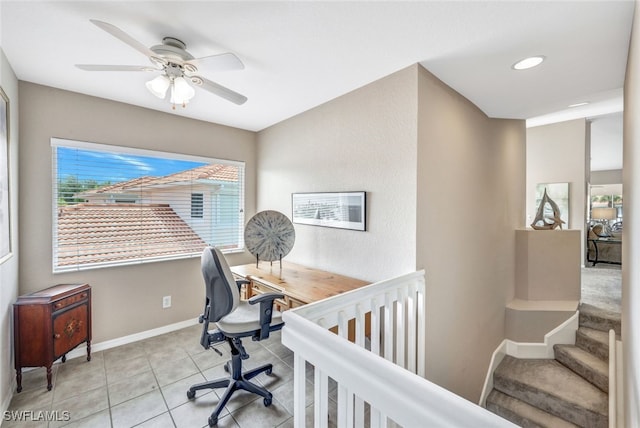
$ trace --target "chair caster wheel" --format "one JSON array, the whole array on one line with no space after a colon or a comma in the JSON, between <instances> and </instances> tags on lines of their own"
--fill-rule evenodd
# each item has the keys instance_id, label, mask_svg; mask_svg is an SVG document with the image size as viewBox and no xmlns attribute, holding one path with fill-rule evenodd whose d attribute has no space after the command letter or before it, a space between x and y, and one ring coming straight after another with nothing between
<instances>
[{"instance_id":1,"label":"chair caster wheel","mask_svg":"<svg viewBox=\"0 0 640 428\"><path fill-rule=\"evenodd\" d=\"M272 398L264 398L263 402L265 407L267 407L271 405L272 403Z\"/></svg>"},{"instance_id":2,"label":"chair caster wheel","mask_svg":"<svg viewBox=\"0 0 640 428\"><path fill-rule=\"evenodd\" d=\"M272 373L272 368L270 368L266 370L265 373L267 375L271 375Z\"/></svg>"},{"instance_id":3,"label":"chair caster wheel","mask_svg":"<svg viewBox=\"0 0 640 428\"><path fill-rule=\"evenodd\" d=\"M208 423L209 427L213 427L217 425L218 420L217 416L210 416L208 419Z\"/></svg>"},{"instance_id":4,"label":"chair caster wheel","mask_svg":"<svg viewBox=\"0 0 640 428\"><path fill-rule=\"evenodd\" d=\"M223 367L225 372L228 373L230 373L229 364L227 363L225 363L224 367Z\"/></svg>"},{"instance_id":5,"label":"chair caster wheel","mask_svg":"<svg viewBox=\"0 0 640 428\"><path fill-rule=\"evenodd\" d=\"M187 398L191 400L195 398L195 391L189 390L187 392Z\"/></svg>"}]
</instances>

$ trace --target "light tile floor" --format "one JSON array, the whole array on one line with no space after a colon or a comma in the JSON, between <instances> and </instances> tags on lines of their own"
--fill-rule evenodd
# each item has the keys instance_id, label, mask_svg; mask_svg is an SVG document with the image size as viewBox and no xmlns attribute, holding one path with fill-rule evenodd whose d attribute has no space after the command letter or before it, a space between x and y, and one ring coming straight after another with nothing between
<instances>
[{"instance_id":1,"label":"light tile floor","mask_svg":"<svg viewBox=\"0 0 640 428\"><path fill-rule=\"evenodd\" d=\"M2 428L62 427L85 428L126 428L130 427L179 428L198 428L207 426L208 417L215 407L223 390L198 391L194 400L187 400L186 391L192 384L227 376L223 365L230 357L227 344L222 344L217 348L224 353L222 357L212 350L205 350L198 344L202 328L200 324L145 340L94 353L90 362L83 357L53 364L53 389L49 393L46 389L46 372L43 367L23 373L23 391L15 394L8 410L33 412L36 418L39 411L58 411L59 419L65 419L63 412L68 412L69 421L1 421ZM274 400L271 406L265 408L261 397L242 391L235 393L217 422L220 428L293 427L293 353L280 342L280 332L275 332L267 341L255 342L244 338L243 343L251 358L243 361L244 368L252 368L270 361L274 366L272 375L262 374L253 379L272 391ZM313 390L313 368L309 369L307 379L307 404L311 405ZM330 402L329 425L335 425L335 402ZM308 406L306 418L313 420L313 406Z\"/></svg>"}]
</instances>

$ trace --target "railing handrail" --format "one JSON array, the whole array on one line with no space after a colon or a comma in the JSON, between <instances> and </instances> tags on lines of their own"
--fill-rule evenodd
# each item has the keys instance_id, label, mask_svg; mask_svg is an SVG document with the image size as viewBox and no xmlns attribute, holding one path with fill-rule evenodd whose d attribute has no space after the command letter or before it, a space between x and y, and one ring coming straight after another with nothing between
<instances>
[{"instance_id":1,"label":"railing handrail","mask_svg":"<svg viewBox=\"0 0 640 428\"><path fill-rule=\"evenodd\" d=\"M283 313L284 327L282 331L282 343L294 351L296 364L301 361L303 365L294 367L295 373L304 375L304 361L308 361L324 374L335 380L348 394L352 394L368 403L383 415L406 427L425 426L475 426L514 427L512 423L400 366L367 350L328 330L332 323L318 325L324 320L334 319L336 313L349 310L367 300L397 291L400 285L418 281L424 284L424 270L377 283L292 310ZM297 420L304 424L304 415L297 415Z\"/></svg>"},{"instance_id":2,"label":"railing handrail","mask_svg":"<svg viewBox=\"0 0 640 428\"><path fill-rule=\"evenodd\" d=\"M353 307L365 299L369 299L376 295L384 295L385 292L396 289L398 285L410 281L424 282L425 270L420 270L389 279L381 281L359 288L299 307L294 309L294 312L310 320L317 320L328 314L338 313L338 308Z\"/></svg>"},{"instance_id":3,"label":"railing handrail","mask_svg":"<svg viewBox=\"0 0 640 428\"><path fill-rule=\"evenodd\" d=\"M609 382L608 386L609 410L608 412L609 416L609 428L617 428L617 387L616 378L617 374L616 365L616 334L613 328L608 331L609 355Z\"/></svg>"},{"instance_id":4,"label":"railing handrail","mask_svg":"<svg viewBox=\"0 0 640 428\"><path fill-rule=\"evenodd\" d=\"M306 360L315 365L322 364L328 375L339 383L349 385L350 392L355 394L401 425L406 427L421 426L515 426L504 419L427 380L412 373L383 358L377 356L306 319L293 311L283 312L284 325L282 339L285 346L295 349ZM313 352L304 352L304 349L313 349Z\"/></svg>"}]
</instances>

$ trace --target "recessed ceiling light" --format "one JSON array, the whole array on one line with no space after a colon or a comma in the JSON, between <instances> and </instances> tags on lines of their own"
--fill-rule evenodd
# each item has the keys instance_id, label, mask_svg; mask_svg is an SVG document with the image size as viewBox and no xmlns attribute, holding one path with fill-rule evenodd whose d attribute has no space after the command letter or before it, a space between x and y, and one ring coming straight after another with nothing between
<instances>
[{"instance_id":1,"label":"recessed ceiling light","mask_svg":"<svg viewBox=\"0 0 640 428\"><path fill-rule=\"evenodd\" d=\"M572 104L568 106L570 108L582 106L589 104L589 102L580 102L578 103Z\"/></svg>"},{"instance_id":2,"label":"recessed ceiling light","mask_svg":"<svg viewBox=\"0 0 640 428\"><path fill-rule=\"evenodd\" d=\"M531 68L537 66L543 62L545 58L544 56L533 56L531 57L525 58L513 64L512 68L516 70L523 70Z\"/></svg>"}]
</instances>

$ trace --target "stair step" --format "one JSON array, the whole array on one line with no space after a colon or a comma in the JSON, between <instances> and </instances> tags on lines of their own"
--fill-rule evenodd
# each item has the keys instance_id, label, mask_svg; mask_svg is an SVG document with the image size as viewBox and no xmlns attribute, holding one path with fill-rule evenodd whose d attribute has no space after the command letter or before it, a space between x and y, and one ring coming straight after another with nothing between
<instances>
[{"instance_id":1,"label":"stair step","mask_svg":"<svg viewBox=\"0 0 640 428\"><path fill-rule=\"evenodd\" d=\"M576 346L570 345L554 345L554 352L556 360L584 378L605 392L608 392L608 387L609 383L608 374L609 367L607 362L592 354Z\"/></svg>"},{"instance_id":2,"label":"stair step","mask_svg":"<svg viewBox=\"0 0 640 428\"><path fill-rule=\"evenodd\" d=\"M615 330L617 336L621 335L621 314L603 309L587 304L581 304L579 307L579 325L597 330L608 332L611 328Z\"/></svg>"},{"instance_id":3,"label":"stair step","mask_svg":"<svg viewBox=\"0 0 640 428\"><path fill-rule=\"evenodd\" d=\"M605 361L608 361L609 349L609 340L608 333L603 331L585 327L579 327L576 333L576 346L596 356Z\"/></svg>"},{"instance_id":4,"label":"stair step","mask_svg":"<svg viewBox=\"0 0 640 428\"><path fill-rule=\"evenodd\" d=\"M580 426L597 427L608 427L608 395L601 390L555 360L541 359L519 359L506 355L494 373L494 388L502 392L537 408Z\"/></svg>"},{"instance_id":5,"label":"stair step","mask_svg":"<svg viewBox=\"0 0 640 428\"><path fill-rule=\"evenodd\" d=\"M487 398L486 408L496 414L522 427L529 428L575 428L576 425L528 404L522 401L493 389Z\"/></svg>"}]
</instances>

